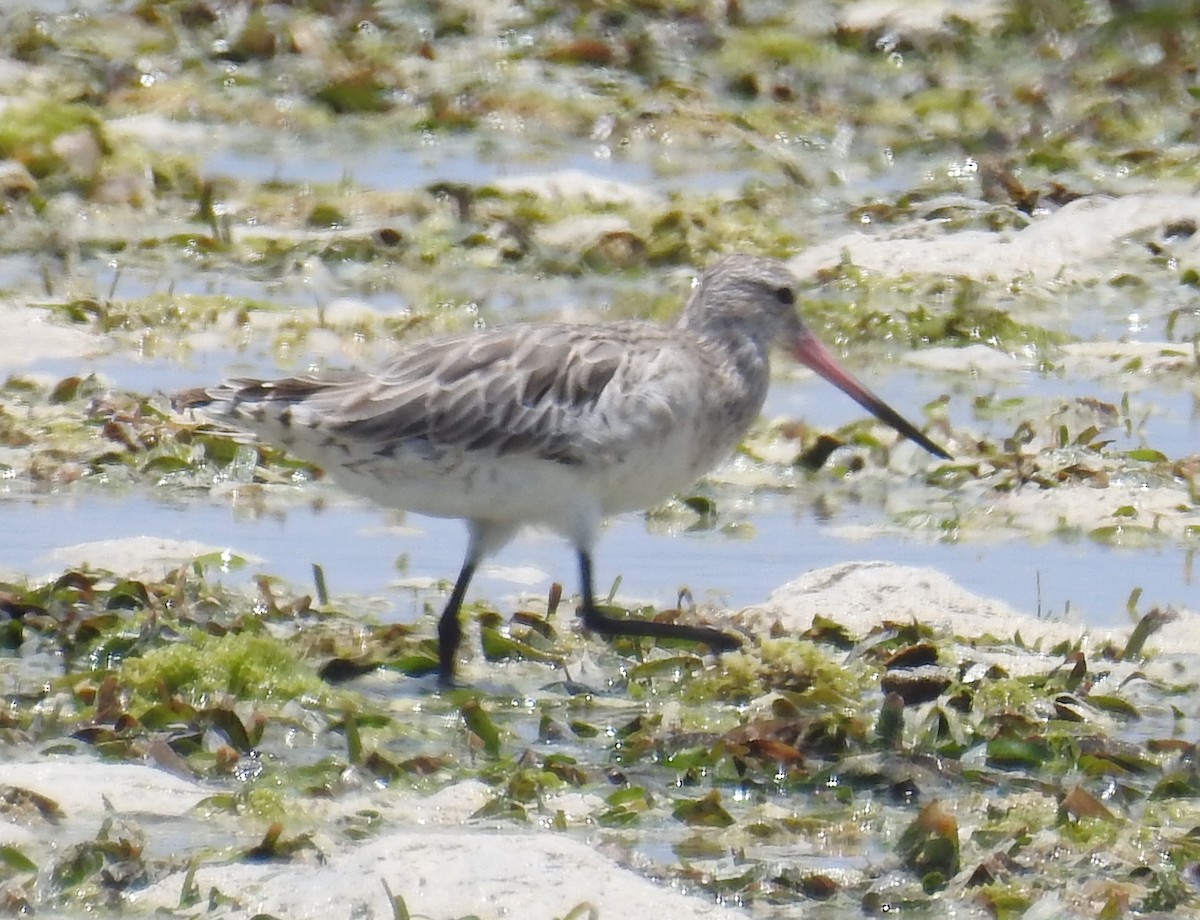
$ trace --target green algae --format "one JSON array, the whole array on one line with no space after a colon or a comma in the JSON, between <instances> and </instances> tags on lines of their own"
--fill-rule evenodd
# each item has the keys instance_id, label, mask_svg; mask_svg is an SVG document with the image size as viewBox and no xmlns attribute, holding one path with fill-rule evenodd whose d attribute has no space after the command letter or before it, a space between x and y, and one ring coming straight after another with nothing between
<instances>
[{"instance_id":1,"label":"green algae","mask_svg":"<svg viewBox=\"0 0 1200 920\"><path fill-rule=\"evenodd\" d=\"M53 183L48 190L62 190L62 182L83 181L90 178L91 170L86 164L74 162L61 146L56 146L55 142L68 135L79 133L87 136L94 145L97 156L104 156L108 147L100 120L92 109L82 105L65 104L56 100L44 100L37 104L30 103L7 107L0 128L0 158L14 160L25 166L35 178L42 180L60 178L57 189Z\"/></svg>"},{"instance_id":2,"label":"green algae","mask_svg":"<svg viewBox=\"0 0 1200 920\"><path fill-rule=\"evenodd\" d=\"M263 701L303 700L314 706L327 703L327 686L310 666L306 666L291 643L265 635L234 635L214 636L195 632L175 642L126 659L117 673L118 681L141 696L184 694L194 705L213 697L233 697L240 700Z\"/></svg>"},{"instance_id":3,"label":"green algae","mask_svg":"<svg viewBox=\"0 0 1200 920\"><path fill-rule=\"evenodd\" d=\"M354 773L397 789L438 789L475 777L492 790L475 820L530 824L568 791L603 792L587 816L557 814L558 833L603 832L633 842L639 833L671 841L684 863L657 870L759 906L798 904L818 893L830 905L872 904L884 894L875 884L888 877L886 902L930 906L932 897L1015 903L1051 889L1102 846L1126 872L1124 884L1145 903L1189 904L1179 884L1196 848L1179 831L1194 822L1190 744L1160 735L1156 712L1185 687L1164 682L1151 657L1129 664L1099 655L1026 653L1014 641L961 640L914 625L887 625L862 638L817 623L810 638L758 638L722 665L677 666L678 651L642 647L637 657L564 632L554 642L567 670L584 653L600 668L587 686L546 683L557 671L543 662L506 659L499 689L409 695L392 679L364 672L335 691L318 677L320 663L351 649L385 661L402 642L424 642L433 631L432 616L411 630L365 628L354 613L315 612L301 599L274 598L267 607L211 584L199 568L157 584L67 573L48 586L4 586L0 597L8 616L21 609L31 656L38 645L85 641L94 653L69 659L85 669L61 680L58 717L52 722L35 716L39 693L9 711L5 745L20 747L19 725L47 750L71 737L110 759L138 759L155 732L190 769L217 782L257 765L203 808L204 820L257 829L276 821L251 853L308 847L317 819L311 807L354 791ZM802 871L798 880L779 874L772 841L826 840L840 826L844 848L871 867L859 881ZM888 704L881 675L919 666L931 657L955 674L933 702L899 708L900 732L888 739L877 733L878 716ZM93 881L121 854L98 849L58 859L61 892L88 900ZM984 654L1005 653L1029 675L970 668ZM1121 700L1137 685L1136 703L1126 698L1128 729L1097 714L1114 710L1093 687ZM42 857L24 849L8 860L17 881ZM1160 675L1153 684L1127 682L1132 667ZM1138 855L1154 847L1168 856L1144 870ZM730 846L742 852L737 874L723 865ZM610 788L614 770L639 779ZM358 840L363 820L354 818L343 830ZM151 858L141 870L163 871Z\"/></svg>"},{"instance_id":4,"label":"green algae","mask_svg":"<svg viewBox=\"0 0 1200 920\"><path fill-rule=\"evenodd\" d=\"M932 31L855 26L777 4L532 4L484 18L457 4L375 9L305 5L227 18L205 3L175 2L61 17L20 18L0 46L35 70L18 79L62 89L6 107L0 155L20 161L37 183L2 206L42 235L6 238L6 252L43 257L75 195L89 211L83 246L63 245L63 280L5 285L125 354L187 357L194 333L291 354L318 330L371 342L469 324L506 301L536 313L532 279L586 281L604 273L611 315L669 317L687 293L681 272L733 247L783 256L866 223L938 222L947 229L1004 230L1079 194L1194 181L1197 160L1191 122L1197 27L1187 8L1011 3L997 22L951 18ZM554 828L644 847L658 876L776 915L844 916L902 908L935 913L947 906L1015 917L1047 894L1090 885L1070 906L1080 916L1193 915L1195 752L1171 710L1192 688L1162 680L1144 690L1115 681L1121 658L1102 651L1083 666L1059 649L1029 676L973 666L977 650L1032 655L1015 643L887 631L867 639L824 628L805 638L767 638L714 667L698 656L631 643L587 646L603 663L589 686L552 682L578 661L582 640L479 607L483 654L518 688L445 697L403 689L433 661L431 620L407 631L314 615L306 604L237 595L190 571L158 584L69 572L46 584L3 586L3 647L19 663L58 654L69 671L46 686L44 668L14 679L2 740L15 753L67 750L179 766L151 743L158 736L196 775L232 791L221 816L235 832L252 823L259 856L282 857L320 822L307 808L373 784L430 791L479 777L492 789L488 820L534 825L566 789L595 792L605 803L582 818L557 816ZM1139 438L1138 421L1107 384L1141 374L1187 387L1195 368L1187 303L1174 307L1158 361L1120 356L1090 390L1115 411L1057 398L1011 397L1008 382L973 384L968 422L946 411L965 392L951 383L926 412L957 457L921 476L908 503L886 494L903 454L867 423L833 432L842 444L802 480L824 509L872 500L896 526L948 539L1031 537L1028 507L1002 500L1090 489L1108 518L1060 521L1055 537L1163 546L1196 529L1197 461ZM83 371L52 381L14 375L0 397L6 483L69 496L86 487L189 491L228 477L266 487L311 479L313 470L171 413L163 397L115 389ZM531 169L600 150L673 186L652 206L502 191L486 178L385 193L348 182L201 180L196 153L164 151L114 130L108 121L152 111L180 127L236 121L306 146L328 133L409 150L457 139L482 162ZM1063 293L1087 299L1087 286L876 276L847 263L814 282L804 301L809 318L859 363L911 349L975 346L1026 356L1038 373L1060 374L1072 335L1055 317ZM227 278L266 290L308 258L341 273L339 291L401 293L413 316L331 319L287 296L156 294L126 297L70 272L96 258L187 279ZM107 905L144 867L117 831L60 858L16 851L4 858L12 906ZM1111 291L1140 310L1195 284L1187 257L1161 250L1112 259ZM742 450L763 490L795 487L794 458L826 432L764 424ZM907 648L931 642L945 674L917 688L934 699L908 704L888 690ZM767 840L823 849L835 837L868 869L856 879L780 859ZM931 797L955 809L957 873L944 842L897 846ZM598 215L623 219L626 230L581 247L554 242L547 229ZM727 529L744 488L716 486L702 498L705 527ZM1134 504L1120 483L1168 494L1169 507ZM72 135L95 142L96 169L60 143ZM734 173L719 195L690 188L688 178ZM31 867L46 867L58 891L36 894ZM378 826L363 816L337 831L352 840ZM113 179L141 171L150 181L132 193ZM336 694L323 690L320 675L346 677Z\"/></svg>"}]
</instances>

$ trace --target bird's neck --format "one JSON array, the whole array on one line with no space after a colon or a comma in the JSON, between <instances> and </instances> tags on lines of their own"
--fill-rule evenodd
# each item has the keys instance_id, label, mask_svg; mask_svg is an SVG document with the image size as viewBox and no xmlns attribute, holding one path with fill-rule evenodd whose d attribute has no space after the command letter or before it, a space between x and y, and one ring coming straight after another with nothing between
<instances>
[{"instance_id":1,"label":"bird's neck","mask_svg":"<svg viewBox=\"0 0 1200 920\"><path fill-rule=\"evenodd\" d=\"M734 440L739 439L758 416L765 401L770 379L768 346L736 330L688 328L685 333L697 343L699 350L705 354L708 371L704 399L719 407Z\"/></svg>"},{"instance_id":2,"label":"bird's neck","mask_svg":"<svg viewBox=\"0 0 1200 920\"><path fill-rule=\"evenodd\" d=\"M677 321L677 327L701 341L710 352L721 356L722 361L736 367L742 375L766 374L768 369L769 342L763 334L763 330L732 321L728 317L692 313L686 310Z\"/></svg>"}]
</instances>

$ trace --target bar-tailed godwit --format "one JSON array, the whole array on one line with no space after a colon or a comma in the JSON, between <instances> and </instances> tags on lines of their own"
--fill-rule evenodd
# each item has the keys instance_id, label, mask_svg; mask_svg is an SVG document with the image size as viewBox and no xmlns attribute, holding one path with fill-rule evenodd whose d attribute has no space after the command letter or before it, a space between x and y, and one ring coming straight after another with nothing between
<instances>
[{"instance_id":1,"label":"bar-tailed godwit","mask_svg":"<svg viewBox=\"0 0 1200 920\"><path fill-rule=\"evenodd\" d=\"M731 452L761 411L769 383L769 350L775 342L905 436L940 458L950 455L848 374L802 321L796 310L796 279L779 261L746 255L722 257L705 271L678 320L670 327L635 320L594 324L550 323L516 325L437 338L408 345L377 371L334 373L272 380L234 379L221 386L179 394L176 402L247 430L326 470L338 483L385 505L428 515L465 519L469 533L466 556L438 625L440 680L451 685L462 635L458 612L480 559L500 549L523 525L542 525L562 534L573 544L579 562L583 624L600 633L690 640L722 652L740 646L738 637L709 627L611 617L596 607L591 556L604 516L648 507L688 486Z\"/></svg>"}]
</instances>

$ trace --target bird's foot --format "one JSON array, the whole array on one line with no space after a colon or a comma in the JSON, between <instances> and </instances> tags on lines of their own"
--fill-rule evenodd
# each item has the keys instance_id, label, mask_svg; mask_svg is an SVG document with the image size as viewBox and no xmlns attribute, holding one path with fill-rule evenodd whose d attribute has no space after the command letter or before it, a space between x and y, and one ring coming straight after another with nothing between
<instances>
[{"instance_id":1,"label":"bird's foot","mask_svg":"<svg viewBox=\"0 0 1200 920\"><path fill-rule=\"evenodd\" d=\"M652 637L658 639L679 640L706 644L716 653L736 650L744 644L739 637L710 627L696 626L637 619L616 618L603 613L593 605L583 605L579 612L587 628L607 636L624 635Z\"/></svg>"}]
</instances>

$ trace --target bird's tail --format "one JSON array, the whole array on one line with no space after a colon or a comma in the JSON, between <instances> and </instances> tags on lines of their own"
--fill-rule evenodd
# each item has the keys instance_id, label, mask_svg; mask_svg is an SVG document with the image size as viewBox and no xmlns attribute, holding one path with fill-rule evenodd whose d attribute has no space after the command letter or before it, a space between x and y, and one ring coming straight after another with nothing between
<instances>
[{"instance_id":1,"label":"bird's tail","mask_svg":"<svg viewBox=\"0 0 1200 920\"><path fill-rule=\"evenodd\" d=\"M199 409L210 415L233 418L241 416L251 407L280 409L301 403L330 386L330 379L310 377L294 377L274 380L262 380L250 378L233 378L218 386L195 388L179 391L171 396L172 407L179 411Z\"/></svg>"}]
</instances>

